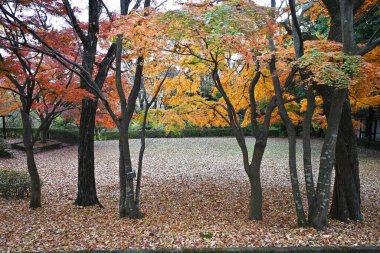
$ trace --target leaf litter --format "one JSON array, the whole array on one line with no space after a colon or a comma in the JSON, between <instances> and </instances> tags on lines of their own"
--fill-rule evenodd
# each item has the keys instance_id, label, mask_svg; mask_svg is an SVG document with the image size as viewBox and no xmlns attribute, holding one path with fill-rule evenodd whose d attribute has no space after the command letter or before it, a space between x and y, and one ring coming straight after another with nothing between
<instances>
[{"instance_id":1,"label":"leaf litter","mask_svg":"<svg viewBox=\"0 0 380 253\"><path fill-rule=\"evenodd\" d=\"M249 183L242 165L242 157L235 139L231 138L182 138L180 139L147 139L147 145L143 168L141 208L146 216L140 220L118 219L118 141L108 141L96 142L95 147L96 180L98 196L104 207L79 207L72 204L76 196L77 174L77 146L70 146L56 150L36 154L36 161L43 184L42 193L43 199L42 208L32 210L28 208L28 200L6 200L0 196L0 251L44 251L98 249L153 248L248 247L277 246L319 246L326 245L335 246L380 245L380 169L378 165L380 161L380 152L359 148L361 171L362 210L365 218L363 222L342 222L330 220L330 226L324 231L317 231L312 228L297 228L287 164L287 139L271 138L265 153L261 172L264 198L263 212L264 216L263 221L251 221L247 219L248 213ZM22 152L14 151L14 159L0 159L0 168L11 168L19 170L26 170L26 158ZM313 139L313 168L317 177L318 160L322 141ZM302 148L299 140L297 159L301 184L305 193L302 169ZM131 146L133 161L136 168L140 140L131 140ZM248 138L248 146L253 147L254 139Z\"/></svg>"}]
</instances>

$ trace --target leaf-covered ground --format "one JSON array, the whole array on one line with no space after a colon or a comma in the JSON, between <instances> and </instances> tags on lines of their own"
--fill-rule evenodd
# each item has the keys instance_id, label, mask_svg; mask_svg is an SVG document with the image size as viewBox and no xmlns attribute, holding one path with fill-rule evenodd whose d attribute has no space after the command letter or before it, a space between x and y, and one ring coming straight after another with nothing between
<instances>
[{"instance_id":1,"label":"leaf-covered ground","mask_svg":"<svg viewBox=\"0 0 380 253\"><path fill-rule=\"evenodd\" d=\"M96 158L96 174L98 195L105 208L93 207L82 208L72 205L76 194L77 166L77 146L70 146L57 150L36 154L37 165L43 182L43 208L31 211L28 207L28 200L6 200L0 197L0 251L22 251L101 249L140 248L221 247L288 246L335 245L380 245L380 152L360 148L362 195L362 203L365 220L359 223L355 222L342 223L332 220L326 231L319 232L311 228L297 228L291 193L287 164L287 139L270 139L263 163L262 176L264 195L264 220L260 222L247 220L247 207L249 192L249 183L242 167L241 154L234 138L185 138L183 139L148 139L143 173L142 210L145 214L145 218L140 220L118 219L118 145L116 141L97 142L95 154ZM13 168L26 171L25 155L15 150L13 159L0 159L0 168ZM320 140L313 140L313 159L316 172L321 144ZM131 147L135 163L138 154L139 140L132 140ZM299 176L303 178L302 169L302 156L298 155ZM247 141L251 147L253 140ZM298 148L301 154L300 142Z\"/></svg>"}]
</instances>

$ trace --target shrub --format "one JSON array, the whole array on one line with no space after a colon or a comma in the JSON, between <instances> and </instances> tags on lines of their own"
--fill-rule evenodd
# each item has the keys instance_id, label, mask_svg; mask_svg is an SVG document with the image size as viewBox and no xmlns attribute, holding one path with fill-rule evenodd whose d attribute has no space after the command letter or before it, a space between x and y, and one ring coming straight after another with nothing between
<instances>
[{"instance_id":1,"label":"shrub","mask_svg":"<svg viewBox=\"0 0 380 253\"><path fill-rule=\"evenodd\" d=\"M0 157L3 158L11 158L12 156L12 155L8 150L9 147L8 146L4 141L3 139L0 139Z\"/></svg>"},{"instance_id":2,"label":"shrub","mask_svg":"<svg viewBox=\"0 0 380 253\"><path fill-rule=\"evenodd\" d=\"M79 131L75 129L69 129L71 130L65 129L67 130L54 129L50 129L49 132L50 139L54 139L64 143L77 144L79 141Z\"/></svg>"},{"instance_id":3,"label":"shrub","mask_svg":"<svg viewBox=\"0 0 380 253\"><path fill-rule=\"evenodd\" d=\"M6 198L23 198L29 196L30 191L31 187L31 182L28 173L24 172L20 172L12 170L0 170L0 195L4 196Z\"/></svg>"}]
</instances>

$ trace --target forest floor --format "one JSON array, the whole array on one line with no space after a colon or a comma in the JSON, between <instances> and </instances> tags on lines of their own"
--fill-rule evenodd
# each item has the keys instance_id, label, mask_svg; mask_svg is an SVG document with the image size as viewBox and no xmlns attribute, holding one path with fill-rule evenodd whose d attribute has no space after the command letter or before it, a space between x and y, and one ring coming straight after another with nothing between
<instances>
[{"instance_id":1,"label":"forest floor","mask_svg":"<svg viewBox=\"0 0 380 253\"><path fill-rule=\"evenodd\" d=\"M264 195L264 221L249 221L247 218L249 190L249 184L242 165L242 156L234 138L185 138L181 139L148 139L144 163L142 189L142 210L145 214L145 218L140 220L118 219L118 141L95 142L97 192L100 200L104 207L79 207L72 204L76 196L77 166L77 146L71 146L36 154L36 161L43 184L43 207L35 210L28 209L28 200L6 200L0 196L0 251L35 251L58 250L149 248L240 247L276 246L305 246L338 245L342 246L375 245L380 246L380 152L366 149L360 148L361 181L363 222L341 222L330 220L330 226L324 231L317 231L311 228L298 228L293 204L287 162L287 139L275 138L269 140L262 167L262 180ZM14 151L14 159L0 159L0 169L7 168L26 170L26 159L23 151ZM312 140L313 171L317 171L319 154L322 144L322 140ZM298 141L298 162L300 182L304 183L302 169L302 142ZM136 164L140 140L131 140L131 147L134 165ZM248 139L248 146L253 147L253 139Z\"/></svg>"}]
</instances>

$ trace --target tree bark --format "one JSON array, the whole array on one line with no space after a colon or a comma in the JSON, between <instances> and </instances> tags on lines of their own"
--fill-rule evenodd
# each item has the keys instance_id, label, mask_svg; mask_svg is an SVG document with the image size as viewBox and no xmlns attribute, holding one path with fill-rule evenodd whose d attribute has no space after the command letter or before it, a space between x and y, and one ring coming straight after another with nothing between
<instances>
[{"instance_id":1,"label":"tree bark","mask_svg":"<svg viewBox=\"0 0 380 253\"><path fill-rule=\"evenodd\" d=\"M266 145L266 140L256 140L252 161L250 167L250 171L249 176L250 182L251 194L249 206L249 220L262 220L263 216L262 212L263 198L263 193L262 189L260 171L262 159L265 151Z\"/></svg>"},{"instance_id":2,"label":"tree bark","mask_svg":"<svg viewBox=\"0 0 380 253\"><path fill-rule=\"evenodd\" d=\"M299 226L304 226L307 224L303 205L301 195L298 178L297 172L296 159L296 133L295 128L293 124L290 119L285 107L281 89L280 82L276 69L276 60L273 54L269 66L271 74L275 92L277 99L277 104L280 116L286 127L288 137L289 149L289 169L292 188L293 197L297 215L297 222Z\"/></svg>"},{"instance_id":3,"label":"tree bark","mask_svg":"<svg viewBox=\"0 0 380 253\"><path fill-rule=\"evenodd\" d=\"M27 167L31 182L31 189L30 208L36 208L41 207L41 186L40 179L36 165L34 157L33 148L33 143L32 128L30 120L30 115L28 111L21 109L21 113L23 126L23 141L26 152L27 160Z\"/></svg>"},{"instance_id":4,"label":"tree bark","mask_svg":"<svg viewBox=\"0 0 380 253\"><path fill-rule=\"evenodd\" d=\"M308 219L310 222L313 209L313 201L315 197L315 192L313 175L311 157L311 143L310 139L311 129L312 118L314 113L315 107L315 98L313 92L311 88L306 90L307 100L307 111L305 112L303 124L303 151L304 173L308 204Z\"/></svg>"},{"instance_id":5,"label":"tree bark","mask_svg":"<svg viewBox=\"0 0 380 253\"><path fill-rule=\"evenodd\" d=\"M122 36L120 33L117 37L116 58L116 86L120 102L121 117L119 118L117 123L120 134L119 141L120 158L119 159L119 182L120 188L119 211L119 216L120 218L128 216L128 217L133 219L142 218L143 216L135 202L135 198L133 182L135 176L133 171L130 151L129 146L128 130L136 104L137 99L141 85L143 72L143 64L144 60L143 57L138 57L134 82L127 101L123 88L121 78L121 67L122 45Z\"/></svg>"},{"instance_id":6,"label":"tree bark","mask_svg":"<svg viewBox=\"0 0 380 253\"><path fill-rule=\"evenodd\" d=\"M40 135L40 139L41 143L46 143L49 137L49 131L51 123L52 122L48 123L44 126L41 129Z\"/></svg>"},{"instance_id":7,"label":"tree bark","mask_svg":"<svg viewBox=\"0 0 380 253\"><path fill-rule=\"evenodd\" d=\"M360 187L359 166L359 162L357 154L357 144L355 132L352 122L350 105L347 93L344 102L342 115L339 128L336 151L335 176L332 203L330 213L331 218L345 221L349 219L356 220L362 220L362 216L360 208ZM329 115L329 108L331 104L331 92L326 91L321 93L324 103L324 108L326 115ZM327 119L329 123L329 117Z\"/></svg>"},{"instance_id":8,"label":"tree bark","mask_svg":"<svg viewBox=\"0 0 380 253\"><path fill-rule=\"evenodd\" d=\"M80 125L79 134L80 138L78 148L78 188L77 197L74 204L81 206L101 205L98 199L96 189L95 177L94 154L94 139L95 117L97 106L97 100L86 99L82 101L82 105Z\"/></svg>"},{"instance_id":9,"label":"tree bark","mask_svg":"<svg viewBox=\"0 0 380 253\"><path fill-rule=\"evenodd\" d=\"M339 126L344 100L347 92L346 88L341 90L335 90L333 93L333 98L330 109L328 126L324 142L321 153L319 172L316 194L313 205L313 210L311 223L314 228L321 230L328 225L328 212L330 196L331 176L335 160L335 151L337 140Z\"/></svg>"},{"instance_id":10,"label":"tree bark","mask_svg":"<svg viewBox=\"0 0 380 253\"><path fill-rule=\"evenodd\" d=\"M135 202L137 207L140 208L140 202L141 188L142 172L142 168L143 160L146 144L145 138L146 132L146 125L148 113L149 108L147 104L145 109L141 132L141 143L138 160L138 168L136 186L136 195ZM144 100L146 100L146 94L144 94Z\"/></svg>"}]
</instances>

